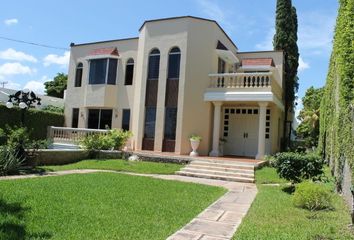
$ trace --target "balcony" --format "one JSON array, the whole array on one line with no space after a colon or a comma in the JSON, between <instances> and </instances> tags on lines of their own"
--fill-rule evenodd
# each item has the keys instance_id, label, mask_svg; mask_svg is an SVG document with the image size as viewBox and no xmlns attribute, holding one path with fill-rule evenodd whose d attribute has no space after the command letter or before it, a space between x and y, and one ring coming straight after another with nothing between
<instances>
[{"instance_id":1,"label":"balcony","mask_svg":"<svg viewBox=\"0 0 354 240\"><path fill-rule=\"evenodd\" d=\"M270 101L274 102L278 105L282 105L281 101L282 99L282 89L277 81L275 72L269 71L271 72L260 72L242 73L244 72L231 73L209 74L210 81L209 86L206 90L204 96L204 101Z\"/></svg>"}]
</instances>

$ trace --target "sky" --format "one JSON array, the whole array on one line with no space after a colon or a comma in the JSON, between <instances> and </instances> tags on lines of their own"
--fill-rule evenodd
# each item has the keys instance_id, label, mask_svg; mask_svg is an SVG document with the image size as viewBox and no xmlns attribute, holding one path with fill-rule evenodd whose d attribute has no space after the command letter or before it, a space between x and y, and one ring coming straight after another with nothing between
<instances>
[{"instance_id":1,"label":"sky","mask_svg":"<svg viewBox=\"0 0 354 240\"><path fill-rule=\"evenodd\" d=\"M67 73L70 53L70 42L81 43L132 37L137 37L139 28L145 20L169 17L189 15L216 20L224 29L241 51L272 50L272 40L275 30L275 12L276 0L148 0L131 0L127 1L115 0L102 0L98 1L78 0L73 1L65 0L58 1L38 0L4 0L1 5L0 20L0 88L3 82L7 82L4 87L17 89L28 88L38 93L44 93L43 83L51 80L59 72ZM301 99L309 86L322 87L325 83L332 45L333 32L337 13L338 4L337 0L293 0L293 4L297 9L299 26L298 31L298 44L300 53L299 72L298 111L302 107ZM2 38L8 38L57 47L49 48L10 41Z\"/></svg>"}]
</instances>

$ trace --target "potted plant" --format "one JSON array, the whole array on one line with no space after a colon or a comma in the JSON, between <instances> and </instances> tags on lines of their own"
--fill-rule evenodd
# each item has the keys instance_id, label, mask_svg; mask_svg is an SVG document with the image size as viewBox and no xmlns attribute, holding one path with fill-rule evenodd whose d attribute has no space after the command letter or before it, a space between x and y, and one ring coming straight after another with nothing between
<instances>
[{"instance_id":1,"label":"potted plant","mask_svg":"<svg viewBox=\"0 0 354 240\"><path fill-rule=\"evenodd\" d=\"M224 154L223 155L224 145L227 141L225 138L220 138L219 141L219 156L223 156Z\"/></svg>"},{"instance_id":2,"label":"potted plant","mask_svg":"<svg viewBox=\"0 0 354 240\"><path fill-rule=\"evenodd\" d=\"M192 151L190 154L190 156L197 156L199 155L197 151L197 150L199 146L200 142L203 139L199 136L194 134L192 134L189 139L190 139Z\"/></svg>"}]
</instances>

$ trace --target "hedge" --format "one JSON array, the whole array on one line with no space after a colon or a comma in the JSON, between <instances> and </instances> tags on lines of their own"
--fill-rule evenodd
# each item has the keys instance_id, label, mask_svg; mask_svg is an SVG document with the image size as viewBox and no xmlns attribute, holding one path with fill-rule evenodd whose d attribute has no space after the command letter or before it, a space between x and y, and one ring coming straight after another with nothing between
<instances>
[{"instance_id":1,"label":"hedge","mask_svg":"<svg viewBox=\"0 0 354 240\"><path fill-rule=\"evenodd\" d=\"M354 95L354 52L353 48L354 30L354 0L339 0L340 5L337 18L333 43L333 49L330 61L329 69L326 82L324 95L321 104L321 108L319 148L323 155L330 164L332 172L336 178L337 188L340 192L343 180L343 171L346 160L351 168L353 173L352 177L354 186L354 144L352 128L353 127Z\"/></svg>"},{"instance_id":2,"label":"hedge","mask_svg":"<svg viewBox=\"0 0 354 240\"><path fill-rule=\"evenodd\" d=\"M47 126L64 126L64 115L62 114L52 112L33 109L29 110L25 112L24 126L30 130L30 137L33 139L45 139L47 136ZM7 124L11 127L16 126L21 126L21 111L19 108L15 108L9 109L4 105L0 105L0 128L5 129Z\"/></svg>"}]
</instances>

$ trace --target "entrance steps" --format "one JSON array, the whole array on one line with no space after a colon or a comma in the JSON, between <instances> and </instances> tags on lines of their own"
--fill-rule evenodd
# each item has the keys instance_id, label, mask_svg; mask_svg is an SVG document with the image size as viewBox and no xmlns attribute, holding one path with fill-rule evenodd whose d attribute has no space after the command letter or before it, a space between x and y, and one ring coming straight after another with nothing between
<instances>
[{"instance_id":1,"label":"entrance steps","mask_svg":"<svg viewBox=\"0 0 354 240\"><path fill-rule=\"evenodd\" d=\"M177 175L196 177L221 180L230 181L251 183L255 183L254 172L255 167L253 163L246 163L234 161L212 160L199 159L192 161L182 169L176 172Z\"/></svg>"}]
</instances>

